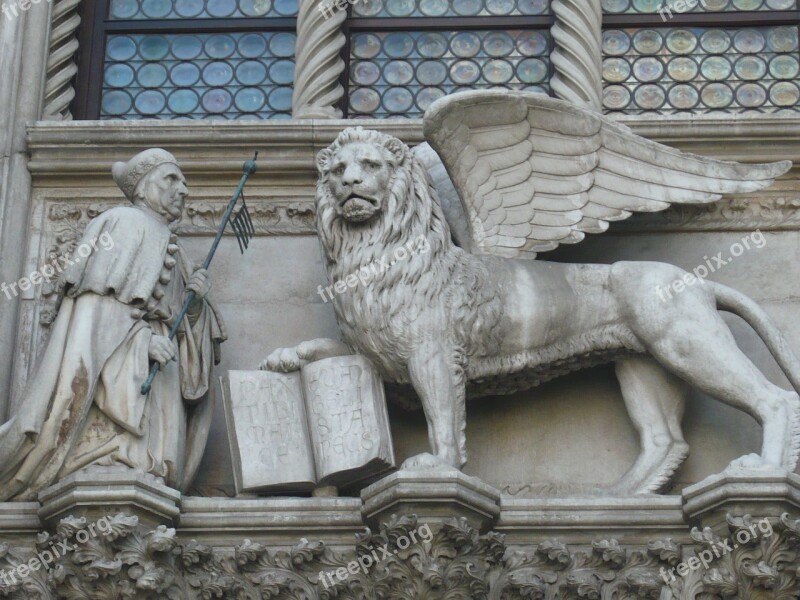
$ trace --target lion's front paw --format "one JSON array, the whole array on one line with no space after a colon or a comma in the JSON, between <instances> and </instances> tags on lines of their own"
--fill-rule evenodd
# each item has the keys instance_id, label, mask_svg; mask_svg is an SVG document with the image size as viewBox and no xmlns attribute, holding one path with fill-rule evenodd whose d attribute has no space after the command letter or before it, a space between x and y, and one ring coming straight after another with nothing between
<instances>
[{"instance_id":1,"label":"lion's front paw","mask_svg":"<svg viewBox=\"0 0 800 600\"><path fill-rule=\"evenodd\" d=\"M426 452L406 459L401 466L401 470L445 470L458 471L458 469L452 465L445 459Z\"/></svg>"},{"instance_id":2,"label":"lion's front paw","mask_svg":"<svg viewBox=\"0 0 800 600\"><path fill-rule=\"evenodd\" d=\"M767 461L760 455L755 453L746 455L732 461L726 469L726 471L733 470L782 470L781 466L773 464Z\"/></svg>"},{"instance_id":3,"label":"lion's front paw","mask_svg":"<svg viewBox=\"0 0 800 600\"><path fill-rule=\"evenodd\" d=\"M279 348L274 351L259 365L259 369L277 372L287 373L299 370L305 362L298 354L297 347L293 348Z\"/></svg>"}]
</instances>

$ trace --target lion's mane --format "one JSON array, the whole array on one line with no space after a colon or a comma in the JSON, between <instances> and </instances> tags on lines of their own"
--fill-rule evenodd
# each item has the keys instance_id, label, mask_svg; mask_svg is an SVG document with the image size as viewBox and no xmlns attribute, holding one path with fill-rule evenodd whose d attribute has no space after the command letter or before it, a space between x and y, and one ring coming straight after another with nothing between
<instances>
[{"instance_id":1,"label":"lion's mane","mask_svg":"<svg viewBox=\"0 0 800 600\"><path fill-rule=\"evenodd\" d=\"M375 354L396 353L399 359L407 359L411 346L426 334L416 326L422 312L439 311L438 317L450 325L454 351L461 356L462 363L480 348L483 354L497 352L502 303L490 286L483 284L488 278L487 263L453 245L444 213L425 169L407 146L397 138L375 131L357 127L343 130L330 147L320 152L318 159L319 180L317 186L317 227L331 284L362 268L392 255L395 250L414 240L425 240L430 250L426 252L412 252L407 259L399 261L369 284L334 297L337 315L345 337L352 345L357 333L358 346ZM336 201L329 187L329 160L336 151L350 143L369 143L381 148L394 171L378 221L362 224L349 223L336 212ZM363 323L382 323L381 327L361 328ZM393 373L395 379L401 379L401 374Z\"/></svg>"}]
</instances>

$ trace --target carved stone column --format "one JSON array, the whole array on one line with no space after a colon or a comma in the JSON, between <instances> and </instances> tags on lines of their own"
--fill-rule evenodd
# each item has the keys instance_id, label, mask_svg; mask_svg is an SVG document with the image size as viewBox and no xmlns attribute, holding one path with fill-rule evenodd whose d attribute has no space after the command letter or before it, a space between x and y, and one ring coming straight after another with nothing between
<instances>
[{"instance_id":1,"label":"carved stone column","mask_svg":"<svg viewBox=\"0 0 800 600\"><path fill-rule=\"evenodd\" d=\"M330 12L324 12L319 9L325 4L319 0L300 0L297 25L296 60L293 99L293 118L342 118L342 112L334 106L343 96L344 90L339 81L345 67L340 55L346 41L342 28L347 16L346 10L334 10Z\"/></svg>"},{"instance_id":2,"label":"carved stone column","mask_svg":"<svg viewBox=\"0 0 800 600\"><path fill-rule=\"evenodd\" d=\"M47 2L31 4L25 12L17 5L17 12L10 10L0 14L0 126L0 254L0 282L14 283L21 277L26 248L31 192L31 179L27 167L26 125L39 119L41 112L51 3ZM20 300L20 296L8 294L0 297L0 346L7 349L15 347ZM11 377L15 352L5 351L0 359L0 421L4 420L10 396Z\"/></svg>"},{"instance_id":3,"label":"carved stone column","mask_svg":"<svg viewBox=\"0 0 800 600\"><path fill-rule=\"evenodd\" d=\"M52 21L49 44L49 55L47 61L47 77L45 89L43 120L72 120L70 104L75 95L73 79L78 70L75 58L79 45L76 33L81 21L78 10L82 0L53 0Z\"/></svg>"},{"instance_id":4,"label":"carved stone column","mask_svg":"<svg viewBox=\"0 0 800 600\"><path fill-rule=\"evenodd\" d=\"M553 0L552 7L556 20L551 30L556 46L550 58L556 68L551 83L552 89L559 98L600 110L602 105L602 9L600 0Z\"/></svg>"}]
</instances>

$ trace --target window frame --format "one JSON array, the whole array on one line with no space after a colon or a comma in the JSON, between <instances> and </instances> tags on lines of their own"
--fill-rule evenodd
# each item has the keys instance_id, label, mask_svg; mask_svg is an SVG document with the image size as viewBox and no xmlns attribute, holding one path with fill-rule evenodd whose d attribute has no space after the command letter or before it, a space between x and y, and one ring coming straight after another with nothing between
<instances>
[{"instance_id":1,"label":"window frame","mask_svg":"<svg viewBox=\"0 0 800 600\"><path fill-rule=\"evenodd\" d=\"M109 19L111 0L85 0L80 5L81 26L78 33L79 43L78 71L76 82L76 93L71 105L71 111L76 120L99 120L101 107L104 72L106 42L109 34L139 34L156 33L169 34L174 33L287 32L296 33L298 17L251 17L217 18L141 19Z\"/></svg>"}]
</instances>

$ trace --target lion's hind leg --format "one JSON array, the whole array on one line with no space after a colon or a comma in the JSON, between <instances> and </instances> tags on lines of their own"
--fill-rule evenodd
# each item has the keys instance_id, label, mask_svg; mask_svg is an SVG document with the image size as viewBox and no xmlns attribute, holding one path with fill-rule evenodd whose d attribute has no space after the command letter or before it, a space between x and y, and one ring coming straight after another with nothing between
<instances>
[{"instance_id":1,"label":"lion's hind leg","mask_svg":"<svg viewBox=\"0 0 800 600\"><path fill-rule=\"evenodd\" d=\"M671 477L688 455L688 447L682 435L681 424L688 387L684 382L667 371L651 358L636 356L621 359L616 362L616 372L627 409L640 438L641 452L633 466L612 488L612 492L621 494L652 493L660 491L669 483Z\"/></svg>"}]
</instances>

